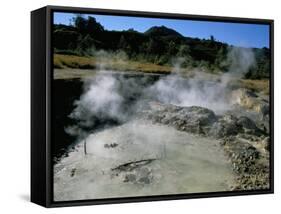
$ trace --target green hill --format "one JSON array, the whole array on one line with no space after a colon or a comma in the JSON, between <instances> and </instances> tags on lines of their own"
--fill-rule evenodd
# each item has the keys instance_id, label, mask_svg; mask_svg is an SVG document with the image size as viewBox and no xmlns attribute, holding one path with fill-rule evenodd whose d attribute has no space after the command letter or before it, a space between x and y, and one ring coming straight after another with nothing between
<instances>
[{"instance_id":1,"label":"green hill","mask_svg":"<svg viewBox=\"0 0 281 214\"><path fill-rule=\"evenodd\" d=\"M53 25L53 45L56 54L83 56L95 56L98 50L103 50L109 53L125 53L129 60L152 63L158 65L166 65L170 66L174 64L176 59L180 59L181 67L199 67L211 72L226 72L231 64L227 59L227 54L232 46L218 41L212 36L208 39L204 39L185 37L176 31L164 26L156 26L152 27L143 33L138 32L133 29L122 31L108 31L92 17L85 18L81 16L74 18L73 26L63 25ZM256 65L252 67L246 75L247 78L268 78L270 70L270 50L267 48L253 48L256 60Z\"/></svg>"}]
</instances>

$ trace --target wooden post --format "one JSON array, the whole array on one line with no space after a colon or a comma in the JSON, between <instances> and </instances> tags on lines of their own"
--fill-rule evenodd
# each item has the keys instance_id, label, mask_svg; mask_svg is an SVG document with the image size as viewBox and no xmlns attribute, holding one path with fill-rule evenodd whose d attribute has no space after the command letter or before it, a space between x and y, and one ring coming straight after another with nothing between
<instances>
[{"instance_id":1,"label":"wooden post","mask_svg":"<svg viewBox=\"0 0 281 214\"><path fill-rule=\"evenodd\" d=\"M84 144L84 154L87 155L86 140L85 139Z\"/></svg>"}]
</instances>

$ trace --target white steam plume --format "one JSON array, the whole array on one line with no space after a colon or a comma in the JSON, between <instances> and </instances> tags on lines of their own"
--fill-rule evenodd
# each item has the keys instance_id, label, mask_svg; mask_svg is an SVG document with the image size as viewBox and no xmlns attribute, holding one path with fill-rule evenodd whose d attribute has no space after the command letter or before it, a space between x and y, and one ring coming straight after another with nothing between
<instances>
[{"instance_id":1,"label":"white steam plume","mask_svg":"<svg viewBox=\"0 0 281 214\"><path fill-rule=\"evenodd\" d=\"M209 108L218 113L231 109L231 104L228 99L229 98L228 94L229 90L228 86L231 82L242 78L245 73L248 72L251 67L255 65L255 58L252 49L246 48L237 48L235 47L230 49L227 57L227 61L230 65L229 70L220 76L212 76L198 70L194 71L195 75L191 78L184 78L179 75L178 70L178 64L175 68L174 72L170 75L161 79L149 89L149 93L152 93L160 102L183 106L190 106L194 105Z\"/></svg>"},{"instance_id":2,"label":"white steam plume","mask_svg":"<svg viewBox=\"0 0 281 214\"><path fill-rule=\"evenodd\" d=\"M255 59L253 51L248 48L234 48L230 49L227 57L227 61L230 65L229 70L221 75L212 75L202 72L198 69L194 69L194 75L191 77L182 77L179 71L181 61L177 59L172 74L162 77L157 81L148 86L142 83L147 82L145 77L127 78L121 75L113 75L115 71L109 72L104 72L102 68L93 79L85 81L85 91L78 100L74 102L75 108L71 114L70 117L76 120L79 127L94 127L101 119L102 121L113 120L122 123L129 120L133 115L149 101L158 101L164 103L182 106L201 106L213 110L217 113L221 113L228 110L232 107L229 97L230 88L228 86L231 82L240 79L255 63ZM67 133L80 135L81 130L76 127L67 127ZM137 99L135 103L130 101L132 99ZM101 54L106 55L106 51Z\"/></svg>"}]
</instances>

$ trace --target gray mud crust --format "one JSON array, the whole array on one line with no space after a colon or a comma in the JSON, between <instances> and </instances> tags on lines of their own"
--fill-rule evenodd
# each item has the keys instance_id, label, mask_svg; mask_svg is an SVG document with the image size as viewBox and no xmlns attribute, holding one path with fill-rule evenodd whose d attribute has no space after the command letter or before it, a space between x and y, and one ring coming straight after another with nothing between
<instances>
[{"instance_id":1,"label":"gray mud crust","mask_svg":"<svg viewBox=\"0 0 281 214\"><path fill-rule=\"evenodd\" d=\"M208 138L177 130L173 127L153 123L147 120L136 120L129 123L94 134L90 135L83 141L76 146L77 147L58 163L54 167L54 201L123 197L174 194L187 193L229 191L235 183L236 176L232 169L231 164L218 140ZM84 148L85 144L87 147L87 154Z\"/></svg>"}]
</instances>

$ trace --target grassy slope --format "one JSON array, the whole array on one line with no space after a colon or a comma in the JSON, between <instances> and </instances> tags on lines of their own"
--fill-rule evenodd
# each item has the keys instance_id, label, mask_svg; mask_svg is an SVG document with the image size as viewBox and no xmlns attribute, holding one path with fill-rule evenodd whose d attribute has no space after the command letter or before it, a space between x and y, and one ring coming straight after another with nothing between
<instances>
[{"instance_id":1,"label":"grassy slope","mask_svg":"<svg viewBox=\"0 0 281 214\"><path fill-rule=\"evenodd\" d=\"M83 78L93 76L96 72L96 68L101 69L107 70L122 71L129 71L151 73L155 73L168 74L174 69L170 66L164 65L157 65L152 63L123 60L109 59L98 60L93 57L83 57L71 55L54 54L54 65L55 69L54 76L55 79L64 79ZM257 92L261 92L265 94L269 94L269 80L267 79L258 80L246 79L242 79L237 82L232 84L239 84L240 87L243 87ZM186 72L190 69L180 69L184 72Z\"/></svg>"},{"instance_id":2,"label":"grassy slope","mask_svg":"<svg viewBox=\"0 0 281 214\"><path fill-rule=\"evenodd\" d=\"M58 69L66 68L79 69L91 69L102 68L106 70L128 71L132 71L154 73L170 73L172 69L172 67L171 66L161 65L157 65L152 63L142 62L130 61L126 60L126 61L122 60L108 59L98 60L93 57L83 57L71 55L68 55L54 54L54 67Z\"/></svg>"},{"instance_id":3,"label":"grassy slope","mask_svg":"<svg viewBox=\"0 0 281 214\"><path fill-rule=\"evenodd\" d=\"M269 93L270 88L269 81L268 79L256 80L248 79L244 79L239 82L241 82L241 86L254 91L263 93L264 94L268 95Z\"/></svg>"}]
</instances>

